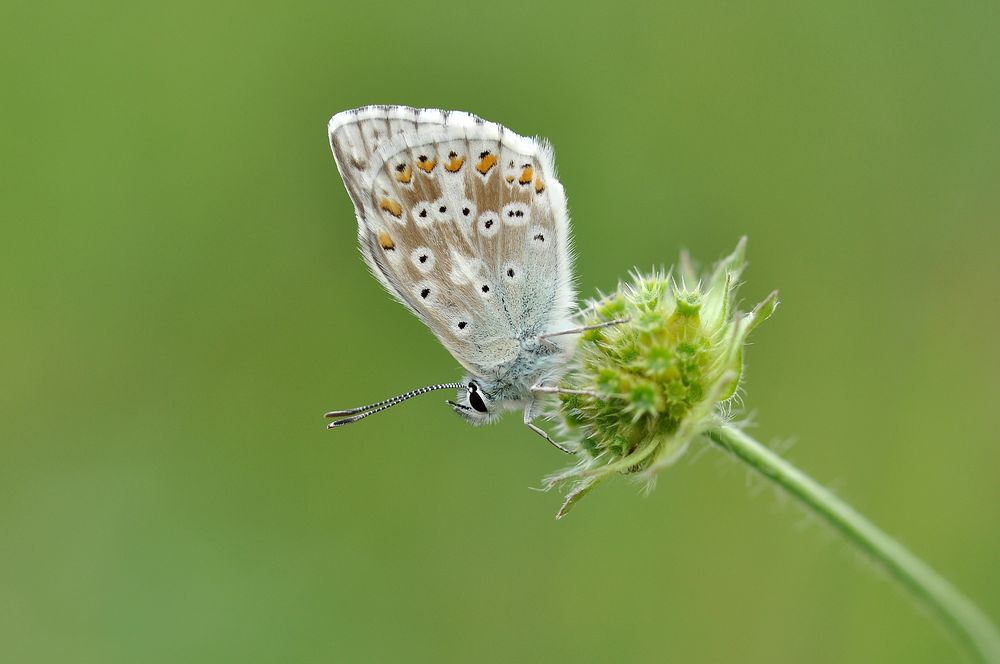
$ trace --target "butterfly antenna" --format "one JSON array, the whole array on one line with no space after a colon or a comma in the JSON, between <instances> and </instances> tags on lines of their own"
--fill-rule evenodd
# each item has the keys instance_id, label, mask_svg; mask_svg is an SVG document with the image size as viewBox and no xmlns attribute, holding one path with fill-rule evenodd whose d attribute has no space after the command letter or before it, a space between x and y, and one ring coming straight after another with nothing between
<instances>
[{"instance_id":1,"label":"butterfly antenna","mask_svg":"<svg viewBox=\"0 0 1000 664\"><path fill-rule=\"evenodd\" d=\"M345 410L332 411L325 414L326 418L344 418L332 422L328 425L329 429L359 421L371 415L385 410L401 402L432 391L444 389L457 389L464 386L460 383L448 383L446 384L436 384L413 390L397 396L364 406Z\"/></svg>"}]
</instances>

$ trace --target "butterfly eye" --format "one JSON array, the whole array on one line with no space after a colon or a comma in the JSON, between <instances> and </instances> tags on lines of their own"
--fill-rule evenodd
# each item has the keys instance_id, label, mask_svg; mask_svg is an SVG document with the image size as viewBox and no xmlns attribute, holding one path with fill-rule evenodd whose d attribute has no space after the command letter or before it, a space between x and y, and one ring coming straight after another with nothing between
<instances>
[{"instance_id":1,"label":"butterfly eye","mask_svg":"<svg viewBox=\"0 0 1000 664\"><path fill-rule=\"evenodd\" d=\"M469 402L473 409L479 412L486 413L488 409L478 390L478 386L474 383L470 383L468 387L469 393Z\"/></svg>"}]
</instances>

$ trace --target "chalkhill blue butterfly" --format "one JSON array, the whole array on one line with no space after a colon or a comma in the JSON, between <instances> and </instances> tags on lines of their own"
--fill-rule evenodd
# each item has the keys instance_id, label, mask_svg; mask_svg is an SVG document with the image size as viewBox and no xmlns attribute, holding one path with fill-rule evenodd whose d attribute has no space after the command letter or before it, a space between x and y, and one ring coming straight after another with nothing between
<instances>
[{"instance_id":1,"label":"chalkhill blue butterfly","mask_svg":"<svg viewBox=\"0 0 1000 664\"><path fill-rule=\"evenodd\" d=\"M329 122L329 139L341 177L355 207L361 251L368 266L387 291L419 317L467 372L460 382L431 385L361 407L329 412L330 428L356 422L413 397L439 389L456 389L457 397L446 403L473 424L491 423L505 411L522 410L525 424L558 448L569 453L533 422L537 398L566 391L557 386L573 351L572 334L625 321L610 321L586 327L574 326L572 311L575 305L569 223L565 193L556 175L552 147L542 140L520 136L501 126L464 112L394 106L369 106L338 113Z\"/></svg>"}]
</instances>

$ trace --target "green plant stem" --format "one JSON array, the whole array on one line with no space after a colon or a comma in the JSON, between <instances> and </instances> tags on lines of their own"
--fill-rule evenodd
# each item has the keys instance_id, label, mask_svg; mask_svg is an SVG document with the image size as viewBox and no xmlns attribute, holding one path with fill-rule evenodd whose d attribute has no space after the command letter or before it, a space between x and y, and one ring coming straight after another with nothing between
<instances>
[{"instance_id":1,"label":"green plant stem","mask_svg":"<svg viewBox=\"0 0 1000 664\"><path fill-rule=\"evenodd\" d=\"M977 660L991 664L1000 664L1000 633L983 612L944 578L846 503L768 448L733 426L723 425L705 434L717 446L743 462L797 499L804 507L830 525L884 569L933 613L947 629Z\"/></svg>"}]
</instances>

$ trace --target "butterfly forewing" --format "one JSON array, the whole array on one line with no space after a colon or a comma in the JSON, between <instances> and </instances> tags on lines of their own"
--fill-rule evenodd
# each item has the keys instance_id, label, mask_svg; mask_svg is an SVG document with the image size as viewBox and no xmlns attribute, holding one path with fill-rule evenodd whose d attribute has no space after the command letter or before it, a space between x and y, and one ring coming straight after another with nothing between
<instances>
[{"instance_id":1,"label":"butterfly forewing","mask_svg":"<svg viewBox=\"0 0 1000 664\"><path fill-rule=\"evenodd\" d=\"M337 114L330 122L330 139L340 172L357 211L360 244L367 263L384 286L423 320L456 359L475 375L483 376L514 359L523 340L547 332L565 320L573 303L565 196L555 174L552 154L547 144L518 135L467 113L392 106L363 108Z\"/></svg>"}]
</instances>

